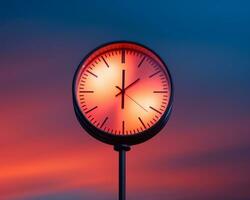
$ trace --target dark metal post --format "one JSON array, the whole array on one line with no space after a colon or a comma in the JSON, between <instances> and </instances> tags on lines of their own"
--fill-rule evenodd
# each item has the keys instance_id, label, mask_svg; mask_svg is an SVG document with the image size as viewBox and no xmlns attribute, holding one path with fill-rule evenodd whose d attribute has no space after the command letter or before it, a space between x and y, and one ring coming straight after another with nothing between
<instances>
[{"instance_id":1,"label":"dark metal post","mask_svg":"<svg viewBox=\"0 0 250 200\"><path fill-rule=\"evenodd\" d=\"M125 200L126 196L125 198L126 194L125 196L126 190L126 168L125 170L126 166L126 151L122 149L120 150L119 151L119 200Z\"/></svg>"},{"instance_id":2,"label":"dark metal post","mask_svg":"<svg viewBox=\"0 0 250 200\"><path fill-rule=\"evenodd\" d=\"M129 151L130 149L130 147L126 145L118 145L114 147L115 150L119 152L119 200L126 200L126 151Z\"/></svg>"}]
</instances>

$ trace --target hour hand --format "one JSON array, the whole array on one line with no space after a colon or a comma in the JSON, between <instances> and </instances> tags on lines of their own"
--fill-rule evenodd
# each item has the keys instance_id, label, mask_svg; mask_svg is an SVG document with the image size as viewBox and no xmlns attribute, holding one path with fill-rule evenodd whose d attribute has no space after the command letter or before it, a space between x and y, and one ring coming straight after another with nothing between
<instances>
[{"instance_id":1,"label":"hour hand","mask_svg":"<svg viewBox=\"0 0 250 200\"><path fill-rule=\"evenodd\" d=\"M139 78L137 79L126 87L125 86L124 91L136 83L141 79ZM121 92L123 91L120 87L120 92L115 95L118 96L123 93ZM117 85L116 87L118 87Z\"/></svg>"}]
</instances>

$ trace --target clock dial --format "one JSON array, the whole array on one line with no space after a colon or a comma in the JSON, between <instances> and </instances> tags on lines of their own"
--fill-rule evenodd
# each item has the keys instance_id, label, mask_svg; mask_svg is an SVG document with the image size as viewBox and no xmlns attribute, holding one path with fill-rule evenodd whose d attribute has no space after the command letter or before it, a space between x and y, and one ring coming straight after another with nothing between
<instances>
[{"instance_id":1,"label":"clock dial","mask_svg":"<svg viewBox=\"0 0 250 200\"><path fill-rule=\"evenodd\" d=\"M98 130L114 136L131 136L145 133L149 129L155 126L161 120L165 117L170 108L170 102L172 93L171 88L172 88L170 76L163 62L151 51L137 44L125 42L110 44L94 51L83 61L79 67L76 77L74 93L78 110L85 119Z\"/></svg>"}]
</instances>

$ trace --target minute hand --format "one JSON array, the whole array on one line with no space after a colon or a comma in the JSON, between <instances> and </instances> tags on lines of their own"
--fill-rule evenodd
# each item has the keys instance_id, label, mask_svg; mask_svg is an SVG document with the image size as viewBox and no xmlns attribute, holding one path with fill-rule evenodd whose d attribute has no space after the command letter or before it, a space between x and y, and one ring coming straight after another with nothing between
<instances>
[{"instance_id":1,"label":"minute hand","mask_svg":"<svg viewBox=\"0 0 250 200\"><path fill-rule=\"evenodd\" d=\"M126 87L124 89L124 93L125 91L125 90L132 86L133 85L141 79L139 78L137 79ZM121 90L120 92L115 95L118 96L123 92Z\"/></svg>"}]
</instances>

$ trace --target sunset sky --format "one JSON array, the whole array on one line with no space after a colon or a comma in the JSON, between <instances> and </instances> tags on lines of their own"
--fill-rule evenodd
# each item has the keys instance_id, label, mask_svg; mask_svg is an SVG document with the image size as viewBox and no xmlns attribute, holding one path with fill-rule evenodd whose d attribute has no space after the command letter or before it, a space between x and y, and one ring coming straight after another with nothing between
<instances>
[{"instance_id":1,"label":"sunset sky","mask_svg":"<svg viewBox=\"0 0 250 200\"><path fill-rule=\"evenodd\" d=\"M229 0L149 1L57 1L10 1L0 2L0 168L0 200L117 200L118 182L117 154L112 146L101 143L90 136L82 129L75 116L72 103L71 86L74 73L82 58L91 50L101 44L117 40L129 40L141 43L155 50L168 65L174 81L175 94L173 111L169 122L160 134L145 143L133 147L127 154L127 200L250 200L250 194L250 19L250 2Z\"/></svg>"}]
</instances>

